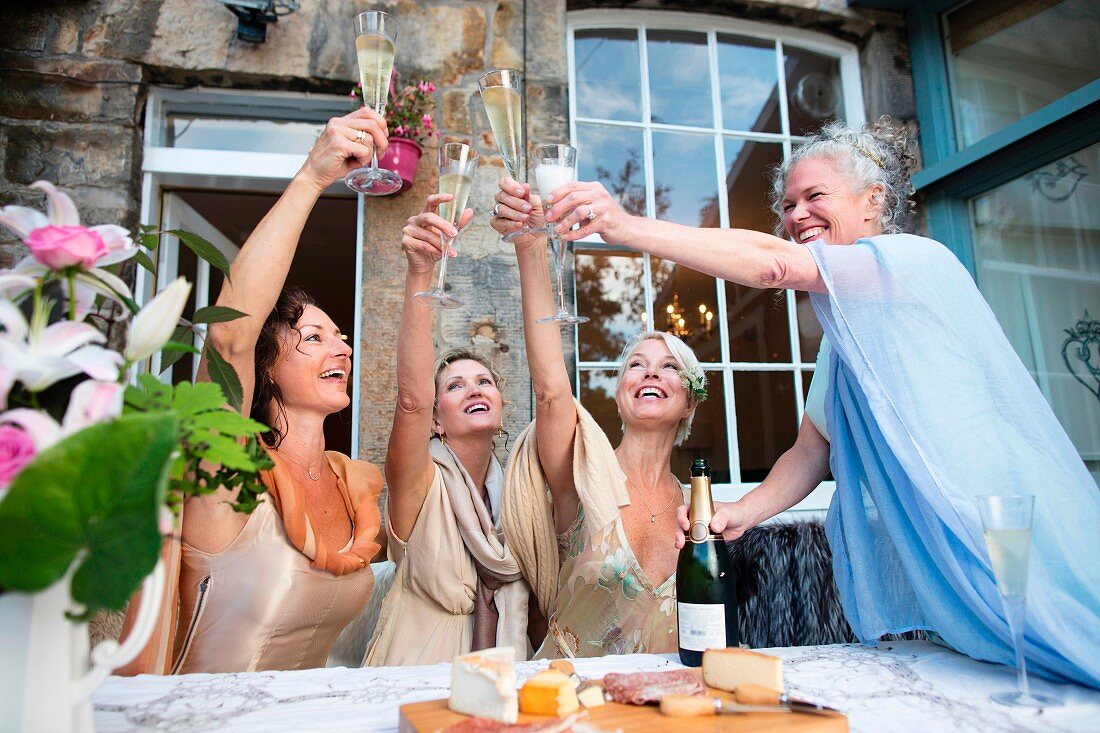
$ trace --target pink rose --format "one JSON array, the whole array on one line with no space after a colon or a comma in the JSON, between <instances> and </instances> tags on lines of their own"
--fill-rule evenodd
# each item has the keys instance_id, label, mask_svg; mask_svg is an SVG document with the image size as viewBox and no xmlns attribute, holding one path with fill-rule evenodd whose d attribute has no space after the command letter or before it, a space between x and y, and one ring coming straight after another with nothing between
<instances>
[{"instance_id":1,"label":"pink rose","mask_svg":"<svg viewBox=\"0 0 1100 733\"><path fill-rule=\"evenodd\" d=\"M99 233L81 226L68 225L64 226L48 225L32 230L24 240L35 259L42 264L52 269L59 269L78 265L85 268L91 267L110 250Z\"/></svg>"},{"instance_id":2,"label":"pink rose","mask_svg":"<svg viewBox=\"0 0 1100 733\"><path fill-rule=\"evenodd\" d=\"M432 119L430 115L426 114L420 119L423 125L430 130L432 126Z\"/></svg>"},{"instance_id":3,"label":"pink rose","mask_svg":"<svg viewBox=\"0 0 1100 733\"><path fill-rule=\"evenodd\" d=\"M20 472L36 455L36 448L31 436L22 430L11 425L0 425L0 492L5 491L13 480Z\"/></svg>"}]
</instances>

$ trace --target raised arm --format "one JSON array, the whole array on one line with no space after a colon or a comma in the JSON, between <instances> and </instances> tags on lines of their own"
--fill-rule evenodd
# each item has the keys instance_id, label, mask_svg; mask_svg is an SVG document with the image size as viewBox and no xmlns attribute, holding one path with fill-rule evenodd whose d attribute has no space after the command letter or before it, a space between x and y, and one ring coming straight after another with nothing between
<instances>
[{"instance_id":1,"label":"raised arm","mask_svg":"<svg viewBox=\"0 0 1100 733\"><path fill-rule=\"evenodd\" d=\"M576 519L579 502L573 478L573 447L577 424L577 413L568 373L565 366L560 327L555 323L538 323L537 319L554 314L553 296L548 275L546 240L544 236L525 238L514 243L519 271L526 352L535 399L536 433L539 460L553 499L556 529L561 534ZM515 221L537 226L542 224L542 211L537 198L530 195L530 186L503 177L496 197L499 214L492 219L493 227L502 234L516 230Z\"/></svg>"},{"instance_id":2,"label":"raised arm","mask_svg":"<svg viewBox=\"0 0 1100 733\"><path fill-rule=\"evenodd\" d=\"M736 502L716 502L716 511L711 524L712 530L723 534L725 540L731 541L740 537L749 529L797 504L808 496L827 476L829 464L829 444L808 418L804 415L795 444L779 458L762 483ZM684 532L688 527L686 507L680 507L679 514L680 529L677 539L677 548L684 545Z\"/></svg>"},{"instance_id":3,"label":"raised arm","mask_svg":"<svg viewBox=\"0 0 1100 733\"><path fill-rule=\"evenodd\" d=\"M408 219L403 231L402 246L407 258L406 287L398 335L396 356L398 395L385 465L385 472L389 493L387 508L392 531L400 538L409 538L432 480L433 471L428 446L435 402L434 355L432 316L434 309L413 297L416 292L429 290L434 266L441 256L440 230L446 231L449 238L457 233L455 228L435 213L439 205L453 199L450 194L435 194L428 197L421 213ZM468 223L474 212L467 208L459 223L461 228Z\"/></svg>"},{"instance_id":4,"label":"raised arm","mask_svg":"<svg viewBox=\"0 0 1100 733\"><path fill-rule=\"evenodd\" d=\"M369 162L374 149L384 150L388 144L384 119L370 109L363 108L344 117L331 119L302 166L278 200L249 236L230 268L230 278L225 280L216 305L231 307L247 314L245 318L209 326L208 338L235 369L241 381L244 393L242 413L249 415L254 386L253 363L255 345L264 323L279 297L295 254L300 236L313 207L324 190L352 170ZM355 139L360 130L366 135L361 142Z\"/></svg>"},{"instance_id":5,"label":"raised arm","mask_svg":"<svg viewBox=\"0 0 1100 733\"><path fill-rule=\"evenodd\" d=\"M558 231L566 231L562 238L573 241L598 233L607 243L624 245L726 280L757 288L781 288L820 292L826 290L811 254L806 248L766 233L742 229L696 228L627 214L601 184L577 182L565 185L555 190L547 200L553 205L547 213L548 220L560 222ZM575 224L581 224L579 229L568 231Z\"/></svg>"}]
</instances>

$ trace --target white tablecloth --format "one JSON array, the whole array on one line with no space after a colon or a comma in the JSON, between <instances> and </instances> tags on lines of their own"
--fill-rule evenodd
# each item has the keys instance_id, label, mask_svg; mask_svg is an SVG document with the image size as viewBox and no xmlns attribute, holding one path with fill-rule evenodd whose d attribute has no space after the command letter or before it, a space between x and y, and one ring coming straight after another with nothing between
<instances>
[{"instance_id":1,"label":"white tablecloth","mask_svg":"<svg viewBox=\"0 0 1100 733\"><path fill-rule=\"evenodd\" d=\"M1015 672L1009 668L982 663L927 642L894 642L871 648L852 644L763 650L783 658L788 693L844 710L853 732L910 731L914 733L1014 731L1100 731L1100 693L1080 687L1034 680L1034 687L1061 695L1067 704L1040 712L1002 707L987 700L990 693L1015 688ZM160 730L237 732L312 731L396 732L400 705L449 695L449 664L429 666L272 672L164 677L109 678L93 696L97 732ZM613 671L638 671L681 667L674 655L627 655L575 661L579 674L594 677ZM521 680L547 663L529 662L518 665Z\"/></svg>"}]
</instances>

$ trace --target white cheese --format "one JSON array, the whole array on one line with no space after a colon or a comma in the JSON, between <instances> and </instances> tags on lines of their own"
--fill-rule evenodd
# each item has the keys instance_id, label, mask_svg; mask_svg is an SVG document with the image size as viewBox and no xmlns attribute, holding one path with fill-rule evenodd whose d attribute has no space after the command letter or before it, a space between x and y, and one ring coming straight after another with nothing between
<instances>
[{"instance_id":1,"label":"white cheese","mask_svg":"<svg viewBox=\"0 0 1100 733\"><path fill-rule=\"evenodd\" d=\"M456 657L452 664L451 691L449 702L450 709L456 712L490 719L510 724L516 723L518 716L518 700L514 662L514 647L509 646L487 649Z\"/></svg>"},{"instance_id":2,"label":"white cheese","mask_svg":"<svg viewBox=\"0 0 1100 733\"><path fill-rule=\"evenodd\" d=\"M704 652L702 664L703 678L706 685L721 690L734 691L737 686L745 684L761 685L778 693L784 692L781 659L751 651L733 648L724 649L708 649Z\"/></svg>"}]
</instances>

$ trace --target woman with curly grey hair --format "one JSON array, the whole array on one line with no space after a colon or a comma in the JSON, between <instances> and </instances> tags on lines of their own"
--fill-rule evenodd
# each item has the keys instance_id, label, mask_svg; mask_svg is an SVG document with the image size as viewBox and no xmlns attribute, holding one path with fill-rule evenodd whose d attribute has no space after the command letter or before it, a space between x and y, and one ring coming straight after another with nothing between
<instances>
[{"instance_id":1,"label":"woman with curly grey hair","mask_svg":"<svg viewBox=\"0 0 1100 733\"><path fill-rule=\"evenodd\" d=\"M817 371L816 389L794 446L779 459L767 479L740 501L720 505L711 528L731 539L802 500L832 468L837 486L827 520L836 580L848 621L862 642L874 644L882 635L920 629L935 632L954 648L980 659L1013 664L1012 626L1001 603L984 542L977 497L992 494L1035 494L1031 587L1023 650L1028 664L1042 675L1100 686L1100 509L1100 493L1066 434L1013 349L967 271L942 243L901 232L910 212L907 141L884 120L862 128L833 124L803 143L775 174L776 210L788 239L749 230L699 229L629 216L599 183L569 183L550 193L546 215L571 242L597 232L609 243L625 245L746 286L806 290L834 351Z\"/></svg>"}]
</instances>

